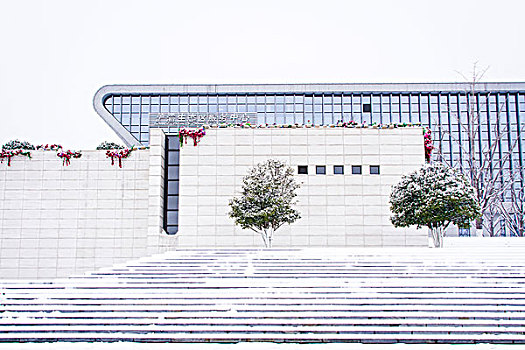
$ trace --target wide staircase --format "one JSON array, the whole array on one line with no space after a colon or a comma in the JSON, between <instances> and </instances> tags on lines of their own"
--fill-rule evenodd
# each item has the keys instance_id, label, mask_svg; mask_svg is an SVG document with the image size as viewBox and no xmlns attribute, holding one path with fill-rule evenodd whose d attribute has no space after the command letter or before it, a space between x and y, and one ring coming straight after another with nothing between
<instances>
[{"instance_id":1,"label":"wide staircase","mask_svg":"<svg viewBox=\"0 0 525 350\"><path fill-rule=\"evenodd\" d=\"M253 341L286 342L437 343L525 343L525 260L522 247L424 249L420 248L376 249L272 249L177 250L66 279L47 281L2 281L0 305L0 340L6 342L104 341L167 342L236 342Z\"/></svg>"}]
</instances>

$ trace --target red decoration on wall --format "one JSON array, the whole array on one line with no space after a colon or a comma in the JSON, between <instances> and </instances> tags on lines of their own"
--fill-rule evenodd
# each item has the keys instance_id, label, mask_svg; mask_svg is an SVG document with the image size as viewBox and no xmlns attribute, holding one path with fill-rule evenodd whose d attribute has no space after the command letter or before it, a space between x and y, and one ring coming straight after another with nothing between
<instances>
[{"instance_id":1,"label":"red decoration on wall","mask_svg":"<svg viewBox=\"0 0 525 350\"><path fill-rule=\"evenodd\" d=\"M48 144L44 145L37 145L36 148L37 150L52 151L50 150L58 151L62 149L62 146L58 144Z\"/></svg>"},{"instance_id":2,"label":"red decoration on wall","mask_svg":"<svg viewBox=\"0 0 525 350\"><path fill-rule=\"evenodd\" d=\"M20 156L25 156L29 158L31 158L31 152L26 150L21 149L13 150L6 150L2 149L0 155L0 162L3 163L7 158L7 165L10 166L11 164L11 159L15 156L22 155Z\"/></svg>"},{"instance_id":3,"label":"red decoration on wall","mask_svg":"<svg viewBox=\"0 0 525 350\"><path fill-rule=\"evenodd\" d=\"M429 129L424 129L424 142L425 156L426 162L430 162L432 152L434 148L432 141L431 134L431 130Z\"/></svg>"},{"instance_id":4,"label":"red decoration on wall","mask_svg":"<svg viewBox=\"0 0 525 350\"><path fill-rule=\"evenodd\" d=\"M79 158L82 156L81 152L74 152L70 150L68 150L64 152L63 151L59 152L57 152L57 156L63 160L63 166L69 166L70 164L70 159L73 158Z\"/></svg>"},{"instance_id":5,"label":"red decoration on wall","mask_svg":"<svg viewBox=\"0 0 525 350\"><path fill-rule=\"evenodd\" d=\"M195 147L199 143L201 138L206 134L204 127L203 129L193 130L183 129L179 130L179 137L180 145L182 148L183 144L187 144L187 141L188 137L192 139Z\"/></svg>"},{"instance_id":6,"label":"red decoration on wall","mask_svg":"<svg viewBox=\"0 0 525 350\"><path fill-rule=\"evenodd\" d=\"M106 156L111 159L111 164L114 165L115 163L115 158L118 159L119 167L120 168L122 168L122 159L124 158L128 158L134 150L133 146L131 149L115 150L109 150L106 152Z\"/></svg>"}]
</instances>

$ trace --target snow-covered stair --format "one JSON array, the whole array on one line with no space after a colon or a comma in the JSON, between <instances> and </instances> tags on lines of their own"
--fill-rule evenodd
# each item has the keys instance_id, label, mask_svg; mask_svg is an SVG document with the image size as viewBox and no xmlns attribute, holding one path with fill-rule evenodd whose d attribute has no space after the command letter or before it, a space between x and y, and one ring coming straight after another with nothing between
<instances>
[{"instance_id":1,"label":"snow-covered stair","mask_svg":"<svg viewBox=\"0 0 525 350\"><path fill-rule=\"evenodd\" d=\"M383 249L272 249L178 250L67 279L48 281L2 281L0 305L0 342L86 341L207 342L271 341L277 342L460 343L525 343L525 260L522 247L504 247L467 249L463 247L438 249L409 248Z\"/></svg>"}]
</instances>

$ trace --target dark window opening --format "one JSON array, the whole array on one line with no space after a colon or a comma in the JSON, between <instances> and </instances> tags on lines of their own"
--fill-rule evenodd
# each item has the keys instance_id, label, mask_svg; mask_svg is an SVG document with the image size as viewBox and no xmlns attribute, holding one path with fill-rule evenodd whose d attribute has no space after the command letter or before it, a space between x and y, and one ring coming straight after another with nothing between
<instances>
[{"instance_id":1,"label":"dark window opening","mask_svg":"<svg viewBox=\"0 0 525 350\"><path fill-rule=\"evenodd\" d=\"M362 167L359 165L353 165L352 168L352 174L362 174Z\"/></svg>"},{"instance_id":2,"label":"dark window opening","mask_svg":"<svg viewBox=\"0 0 525 350\"><path fill-rule=\"evenodd\" d=\"M326 173L326 166L316 166L316 174L325 175Z\"/></svg>"},{"instance_id":3,"label":"dark window opening","mask_svg":"<svg viewBox=\"0 0 525 350\"><path fill-rule=\"evenodd\" d=\"M370 168L370 174L375 175L381 174L380 173L380 167L377 165L371 165Z\"/></svg>"},{"instance_id":4,"label":"dark window opening","mask_svg":"<svg viewBox=\"0 0 525 350\"><path fill-rule=\"evenodd\" d=\"M167 234L176 234L178 230L179 192L179 171L180 145L178 136L166 136L166 149L164 181L164 213L163 226Z\"/></svg>"},{"instance_id":5,"label":"dark window opening","mask_svg":"<svg viewBox=\"0 0 525 350\"><path fill-rule=\"evenodd\" d=\"M364 104L362 105L363 109L363 112L366 113L370 113L371 111L371 104Z\"/></svg>"},{"instance_id":6,"label":"dark window opening","mask_svg":"<svg viewBox=\"0 0 525 350\"><path fill-rule=\"evenodd\" d=\"M299 165L298 168L298 174L308 174L308 166L303 165Z\"/></svg>"},{"instance_id":7,"label":"dark window opening","mask_svg":"<svg viewBox=\"0 0 525 350\"><path fill-rule=\"evenodd\" d=\"M340 165L334 165L334 174L344 174L344 166Z\"/></svg>"}]
</instances>

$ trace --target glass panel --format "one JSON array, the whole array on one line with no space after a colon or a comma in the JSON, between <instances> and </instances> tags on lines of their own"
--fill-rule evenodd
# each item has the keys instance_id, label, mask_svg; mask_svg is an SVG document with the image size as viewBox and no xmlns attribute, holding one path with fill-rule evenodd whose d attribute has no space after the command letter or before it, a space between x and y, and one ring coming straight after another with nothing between
<instances>
[{"instance_id":1,"label":"glass panel","mask_svg":"<svg viewBox=\"0 0 525 350\"><path fill-rule=\"evenodd\" d=\"M180 142L178 137L174 136L168 138L168 144L169 150L178 150L180 147Z\"/></svg>"},{"instance_id":2,"label":"glass panel","mask_svg":"<svg viewBox=\"0 0 525 350\"><path fill-rule=\"evenodd\" d=\"M168 210L178 209L178 201L179 197L177 196L168 196L167 207ZM170 224L174 224L173 220L172 222L171 220Z\"/></svg>"},{"instance_id":3,"label":"glass panel","mask_svg":"<svg viewBox=\"0 0 525 350\"><path fill-rule=\"evenodd\" d=\"M167 213L167 220L168 224L173 224L171 223L178 224L178 211L172 211Z\"/></svg>"},{"instance_id":4,"label":"glass panel","mask_svg":"<svg viewBox=\"0 0 525 350\"><path fill-rule=\"evenodd\" d=\"M178 181L168 181L168 194L179 194L179 185Z\"/></svg>"},{"instance_id":5,"label":"glass panel","mask_svg":"<svg viewBox=\"0 0 525 350\"><path fill-rule=\"evenodd\" d=\"M168 169L168 180L177 180L179 177L179 167L177 166L169 166Z\"/></svg>"},{"instance_id":6,"label":"glass panel","mask_svg":"<svg viewBox=\"0 0 525 350\"><path fill-rule=\"evenodd\" d=\"M178 226L168 226L166 230L166 233L171 235L172 234L176 234L178 231Z\"/></svg>"},{"instance_id":7,"label":"glass panel","mask_svg":"<svg viewBox=\"0 0 525 350\"><path fill-rule=\"evenodd\" d=\"M168 164L171 165L178 165L179 163L179 152L178 152L170 151L172 152L168 152Z\"/></svg>"}]
</instances>

